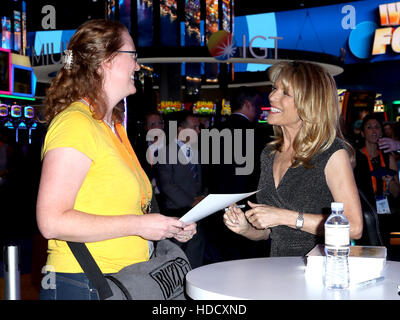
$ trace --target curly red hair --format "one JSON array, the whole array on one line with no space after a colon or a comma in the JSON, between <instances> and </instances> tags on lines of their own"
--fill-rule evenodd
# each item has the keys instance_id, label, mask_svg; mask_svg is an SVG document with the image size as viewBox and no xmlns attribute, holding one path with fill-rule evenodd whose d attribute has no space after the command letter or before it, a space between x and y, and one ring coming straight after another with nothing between
<instances>
[{"instance_id":1,"label":"curly red hair","mask_svg":"<svg viewBox=\"0 0 400 320\"><path fill-rule=\"evenodd\" d=\"M130 33L125 26L119 22L106 20L90 20L80 26L70 40L67 50L71 50L73 55L73 62L70 70L62 68L52 82L46 93L45 103L46 107L45 117L45 121L49 123L57 114L64 110L73 102L85 97L90 101L94 118L99 120L104 117L106 110L105 98L103 89L104 79L101 65L105 61L113 58L118 50L123 46L122 36L124 32ZM113 120L119 123L123 121L124 113L123 105L120 103L113 110Z\"/></svg>"}]
</instances>

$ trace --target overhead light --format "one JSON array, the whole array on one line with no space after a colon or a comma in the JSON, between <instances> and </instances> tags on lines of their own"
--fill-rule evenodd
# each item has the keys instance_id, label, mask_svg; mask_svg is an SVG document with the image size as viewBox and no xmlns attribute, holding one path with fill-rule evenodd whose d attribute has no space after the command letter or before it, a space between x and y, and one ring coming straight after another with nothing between
<instances>
[{"instance_id":1,"label":"overhead light","mask_svg":"<svg viewBox=\"0 0 400 320\"><path fill-rule=\"evenodd\" d=\"M186 76L186 80L197 82L201 82L201 78L195 77Z\"/></svg>"}]
</instances>

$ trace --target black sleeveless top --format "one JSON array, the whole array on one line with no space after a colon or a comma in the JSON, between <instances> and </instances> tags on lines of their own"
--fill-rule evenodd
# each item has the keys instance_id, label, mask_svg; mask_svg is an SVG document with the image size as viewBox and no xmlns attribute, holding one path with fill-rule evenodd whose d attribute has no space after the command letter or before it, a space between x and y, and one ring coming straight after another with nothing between
<instances>
[{"instance_id":1,"label":"black sleeveless top","mask_svg":"<svg viewBox=\"0 0 400 320\"><path fill-rule=\"evenodd\" d=\"M330 214L331 210L330 208L331 204L334 200L327 184L324 170L328 161L333 153L341 149L346 149L346 146L342 140L336 138L331 146L325 151L313 157L311 161L313 168L306 168L302 166L295 168L290 167L286 172L276 189L273 176L273 170L274 154L271 154L271 147L267 146L263 151L261 157L261 173L258 189L263 189L256 194L258 203L270 205L275 207L307 213L321 214ZM316 244L323 243L323 238L306 232L281 225L271 228L271 256L303 256L309 252Z\"/></svg>"}]
</instances>

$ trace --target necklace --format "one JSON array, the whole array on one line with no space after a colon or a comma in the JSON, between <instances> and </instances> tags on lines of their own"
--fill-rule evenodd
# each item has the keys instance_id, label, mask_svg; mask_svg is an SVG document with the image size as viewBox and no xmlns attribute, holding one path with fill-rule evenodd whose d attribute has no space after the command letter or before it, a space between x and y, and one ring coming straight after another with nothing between
<instances>
[{"instance_id":1,"label":"necklace","mask_svg":"<svg viewBox=\"0 0 400 320\"><path fill-rule=\"evenodd\" d=\"M93 109L91 105L86 99L87 98L81 98L80 101L88 106L93 113Z\"/></svg>"},{"instance_id":2,"label":"necklace","mask_svg":"<svg viewBox=\"0 0 400 320\"><path fill-rule=\"evenodd\" d=\"M115 135L116 133L115 128L115 124L113 120L112 119L110 124L107 120L103 119L104 123L108 125L108 126L112 131ZM81 98L80 101L87 105L92 109L92 107L88 101L84 98Z\"/></svg>"},{"instance_id":3,"label":"necklace","mask_svg":"<svg viewBox=\"0 0 400 320\"><path fill-rule=\"evenodd\" d=\"M114 134L116 134L115 129L115 124L113 120L112 119L110 124L107 120L103 119L104 123L108 125Z\"/></svg>"}]
</instances>

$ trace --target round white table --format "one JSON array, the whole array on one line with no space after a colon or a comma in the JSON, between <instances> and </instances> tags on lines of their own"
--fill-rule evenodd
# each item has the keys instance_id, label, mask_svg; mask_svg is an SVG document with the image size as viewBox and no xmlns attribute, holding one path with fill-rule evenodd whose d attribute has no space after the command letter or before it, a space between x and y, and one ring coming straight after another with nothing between
<instances>
[{"instance_id":1,"label":"round white table","mask_svg":"<svg viewBox=\"0 0 400 320\"><path fill-rule=\"evenodd\" d=\"M262 258L228 261L203 266L190 271L186 276L186 292L191 299L198 300L227 300L241 299L264 300L345 300L400 300L397 287L400 283L400 262L387 261L382 274L386 279L373 285L357 288L352 288L345 290L329 290L324 287L322 278L318 277L310 279L305 277L305 259L301 257L278 257L276 258Z\"/></svg>"}]
</instances>

